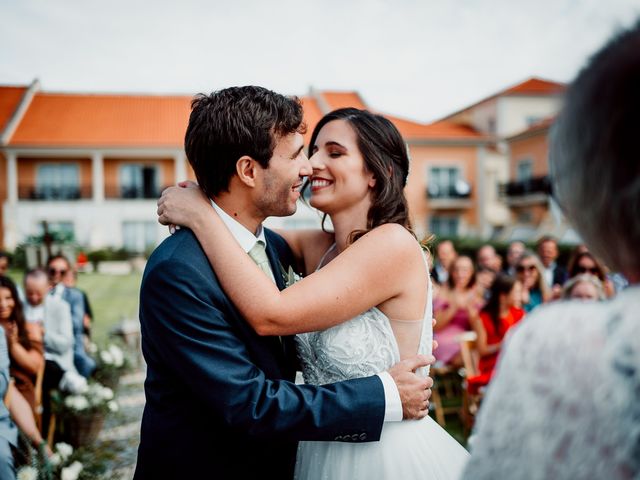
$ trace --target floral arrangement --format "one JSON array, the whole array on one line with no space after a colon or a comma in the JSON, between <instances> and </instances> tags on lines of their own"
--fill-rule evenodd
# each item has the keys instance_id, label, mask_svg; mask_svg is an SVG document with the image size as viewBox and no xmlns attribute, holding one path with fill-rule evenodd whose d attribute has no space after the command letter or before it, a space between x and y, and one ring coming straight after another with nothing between
<instances>
[{"instance_id":1,"label":"floral arrangement","mask_svg":"<svg viewBox=\"0 0 640 480\"><path fill-rule=\"evenodd\" d=\"M73 457L74 450L72 446L65 443L61 442L54 445L54 452L50 457L46 458L41 455L40 458L31 465L24 466L18 469L16 477L17 480L50 480L54 479L69 480L78 480L80 477L85 465Z\"/></svg>"},{"instance_id":2,"label":"floral arrangement","mask_svg":"<svg viewBox=\"0 0 640 480\"><path fill-rule=\"evenodd\" d=\"M93 376L97 381L114 389L117 387L120 376L129 369L130 364L122 349L117 345L112 343L103 348L99 348L95 343L90 343L88 350L92 355L96 362L96 369Z\"/></svg>"},{"instance_id":3,"label":"floral arrangement","mask_svg":"<svg viewBox=\"0 0 640 480\"><path fill-rule=\"evenodd\" d=\"M100 412L105 413L118 411L119 407L114 397L114 393L112 389L96 382L90 382L86 388L77 393L64 395L58 393L54 396L53 400L56 407L56 412L61 414L82 415L89 415Z\"/></svg>"}]
</instances>

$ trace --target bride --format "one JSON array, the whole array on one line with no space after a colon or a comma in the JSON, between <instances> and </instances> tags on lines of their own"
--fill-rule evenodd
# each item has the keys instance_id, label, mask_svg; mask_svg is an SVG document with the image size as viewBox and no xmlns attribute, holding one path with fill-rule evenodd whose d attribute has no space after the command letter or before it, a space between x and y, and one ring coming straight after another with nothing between
<instances>
[{"instance_id":1,"label":"bride","mask_svg":"<svg viewBox=\"0 0 640 480\"><path fill-rule=\"evenodd\" d=\"M423 251L411 230L407 204L403 192L409 168L407 147L396 128L384 117L361 110L347 108L334 111L323 117L312 133L309 151L313 172L308 182L312 194L310 204L330 217L334 232L315 230L279 231L291 248L305 277L281 292L239 246L209 202L194 183L187 188L171 187L164 191L158 203L160 223L183 225L193 230L219 276L222 286L247 321L261 335L296 335L296 342L305 383L322 384L375 374L416 353L430 353L432 341L432 292L428 266ZM295 477L302 479L407 478L450 479L458 477L468 456L467 451L428 416L419 421L385 422L380 442L362 443L332 442L300 442Z\"/></svg>"}]
</instances>

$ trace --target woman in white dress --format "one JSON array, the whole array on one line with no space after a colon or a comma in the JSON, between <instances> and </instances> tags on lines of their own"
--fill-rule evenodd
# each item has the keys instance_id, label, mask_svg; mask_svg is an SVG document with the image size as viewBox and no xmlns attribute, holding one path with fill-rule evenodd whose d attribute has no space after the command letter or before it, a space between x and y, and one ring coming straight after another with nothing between
<instances>
[{"instance_id":1,"label":"woman in white dress","mask_svg":"<svg viewBox=\"0 0 640 480\"><path fill-rule=\"evenodd\" d=\"M432 340L432 310L429 271L423 251L411 230L407 206L403 193L409 169L407 148L400 134L389 120L366 111L349 108L337 110L323 117L312 133L309 152L313 173L308 182L312 193L310 204L330 217L334 231L281 231L307 276L281 292L237 244L199 189L172 187L163 192L158 211L161 223L185 225L194 231L218 274L223 287L238 309L258 333L264 335L296 335L305 383L321 384L374 374L388 368L399 360L421 353L430 353ZM303 479L381 479L392 478L457 479L468 456L467 451L430 418L417 421L385 423L380 441L366 444L337 442L300 442L295 477Z\"/></svg>"},{"instance_id":2,"label":"woman in white dress","mask_svg":"<svg viewBox=\"0 0 640 480\"><path fill-rule=\"evenodd\" d=\"M553 127L550 146L550 164L555 196L591 251L629 280L629 286L611 300L554 302L540 307L515 329L503 352L495 375L484 399L470 444L472 455L463 475L468 479L640 479L640 126L638 122L640 107L640 22L634 27L616 35L603 49L596 53L569 88L563 109Z\"/></svg>"}]
</instances>

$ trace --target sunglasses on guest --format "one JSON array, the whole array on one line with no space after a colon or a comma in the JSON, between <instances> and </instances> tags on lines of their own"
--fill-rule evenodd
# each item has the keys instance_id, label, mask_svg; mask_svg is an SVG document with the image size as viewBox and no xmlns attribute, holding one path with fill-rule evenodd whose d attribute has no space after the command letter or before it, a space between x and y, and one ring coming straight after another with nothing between
<instances>
[{"instance_id":1,"label":"sunglasses on guest","mask_svg":"<svg viewBox=\"0 0 640 480\"><path fill-rule=\"evenodd\" d=\"M67 273L67 269L63 269L49 268L48 273L49 271L49 275L53 276L57 274L65 275Z\"/></svg>"},{"instance_id":2,"label":"sunglasses on guest","mask_svg":"<svg viewBox=\"0 0 640 480\"><path fill-rule=\"evenodd\" d=\"M525 270L529 272L532 272L536 270L536 266L534 265L519 265L517 266L516 267L516 271L520 273L523 273Z\"/></svg>"},{"instance_id":3,"label":"sunglasses on guest","mask_svg":"<svg viewBox=\"0 0 640 480\"><path fill-rule=\"evenodd\" d=\"M584 273L588 273L593 275L597 275L599 273L599 269L596 267L589 267L579 266L576 268L576 272L581 274Z\"/></svg>"}]
</instances>

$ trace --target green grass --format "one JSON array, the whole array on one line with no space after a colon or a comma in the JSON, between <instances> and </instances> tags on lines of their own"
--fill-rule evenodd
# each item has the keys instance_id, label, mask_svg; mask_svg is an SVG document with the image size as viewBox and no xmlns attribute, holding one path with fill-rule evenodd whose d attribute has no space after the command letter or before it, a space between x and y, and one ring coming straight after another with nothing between
<instances>
[{"instance_id":1,"label":"green grass","mask_svg":"<svg viewBox=\"0 0 640 480\"><path fill-rule=\"evenodd\" d=\"M138 319L139 289L142 275L139 271L125 275L111 275L96 273L79 273L77 287L87 292L93 312L94 318L92 329L92 340L98 344L104 344L108 339L110 330L123 319ZM12 269L8 275L18 283L22 285L23 273Z\"/></svg>"}]
</instances>

